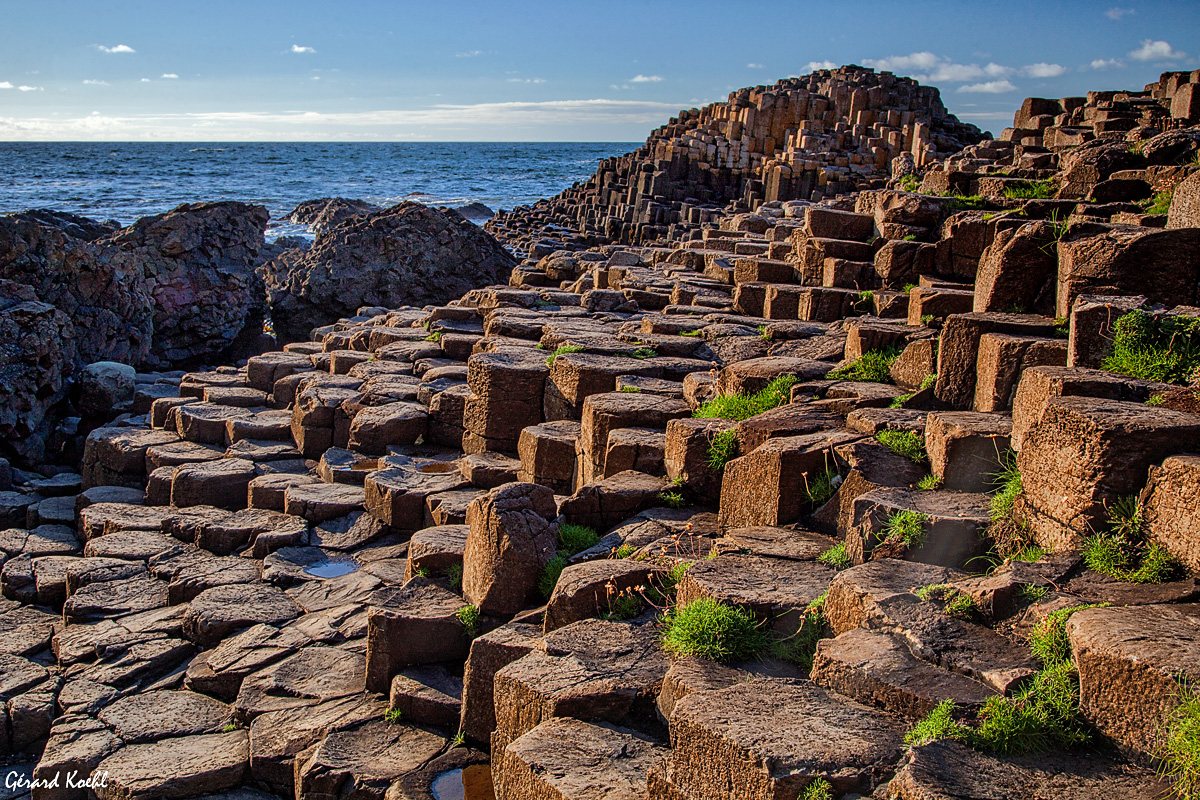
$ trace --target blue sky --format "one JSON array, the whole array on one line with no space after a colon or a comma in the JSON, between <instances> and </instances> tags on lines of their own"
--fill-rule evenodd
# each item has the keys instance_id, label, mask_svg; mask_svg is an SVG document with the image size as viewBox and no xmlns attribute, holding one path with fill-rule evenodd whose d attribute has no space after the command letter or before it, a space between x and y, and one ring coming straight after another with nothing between
<instances>
[{"instance_id":1,"label":"blue sky","mask_svg":"<svg viewBox=\"0 0 1200 800\"><path fill-rule=\"evenodd\" d=\"M67 2L63 0L0 0L0 140L534 140L637 141L680 109L723 99L732 90L810 71L813 66L856 63L905 74L939 87L948 109L967 120L999 133L1025 96L1067 96L1095 89L1141 88L1167 69L1200 69L1200 2L982 2L826 3L689 0L685 2L394 2L264 2L249 0Z\"/></svg>"}]
</instances>

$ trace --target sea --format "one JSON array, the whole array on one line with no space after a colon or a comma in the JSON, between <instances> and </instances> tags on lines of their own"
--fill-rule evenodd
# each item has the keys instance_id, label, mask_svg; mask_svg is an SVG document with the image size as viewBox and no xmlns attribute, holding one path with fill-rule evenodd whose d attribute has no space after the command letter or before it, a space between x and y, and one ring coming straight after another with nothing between
<instances>
[{"instance_id":1,"label":"sea","mask_svg":"<svg viewBox=\"0 0 1200 800\"><path fill-rule=\"evenodd\" d=\"M354 143L156 143L0 142L0 213L39 208L59 210L127 225L139 218L168 211L186 202L236 200L264 205L272 215L267 239L286 234L304 234L307 229L284 222L284 218L299 202L322 197L345 197L387 206L407 200L454 207L480 202L495 211L529 204L554 195L593 174L602 159L632 151L641 143L456 142Z\"/></svg>"}]
</instances>

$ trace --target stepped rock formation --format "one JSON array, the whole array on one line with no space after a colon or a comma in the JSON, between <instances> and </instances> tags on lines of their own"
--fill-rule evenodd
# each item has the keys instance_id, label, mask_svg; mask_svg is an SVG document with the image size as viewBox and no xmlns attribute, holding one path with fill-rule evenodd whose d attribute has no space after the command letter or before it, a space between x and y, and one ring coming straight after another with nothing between
<instances>
[{"instance_id":1,"label":"stepped rock formation","mask_svg":"<svg viewBox=\"0 0 1200 800\"><path fill-rule=\"evenodd\" d=\"M727 101L685 111L652 133L643 147L625 156L603 161L593 178L551 199L498 215L484 227L517 250L528 250L527 229L552 228L547 237L558 242L646 244L680 237L674 227L711 222L727 203L735 202L753 211L761 202L820 199L880 185L891 175L891 160L905 155L917 168L982 139L981 131L947 113L936 88L921 86L911 79L849 65L731 93Z\"/></svg>"},{"instance_id":2,"label":"stepped rock formation","mask_svg":"<svg viewBox=\"0 0 1200 800\"><path fill-rule=\"evenodd\" d=\"M310 335L233 367L132 375L113 364L91 364L79 392L104 425L63 435L81 455L33 472L0 469L0 756L36 778L109 776L95 796L427 800L463 788L466 797L685 800L828 798L1155 800L1186 789L1200 680L1200 451L1196 120L1183 102L1200 84L1197 72L1150 86L1132 128L1104 130L1126 99L1026 101L1011 130L908 173L907 159L886 185L803 204L769 199L649 246L610 243L523 259L499 282L419 306L375 307L412 251L432 266L436 240L470 255L500 250L483 235L457 245L461 218L409 205L346 219L318 237L316 260L285 253L266 269L276 305ZM0 330L16 344L3 352L30 421L64 394L65 316L24 285L0 284ZM372 304L321 317L303 282L321 271L320 302ZM1069 122L1081 107L1089 126L1031 123L1051 102ZM1062 144L1063 127L1089 128L1092 141ZM29 328L64 341L62 352L41 348ZM742 619L737 635L703 638Z\"/></svg>"}]
</instances>

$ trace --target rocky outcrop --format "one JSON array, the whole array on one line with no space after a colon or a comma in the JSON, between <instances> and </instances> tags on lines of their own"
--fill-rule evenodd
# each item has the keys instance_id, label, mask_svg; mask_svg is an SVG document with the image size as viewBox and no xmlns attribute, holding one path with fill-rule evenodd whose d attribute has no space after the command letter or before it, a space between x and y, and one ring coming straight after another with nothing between
<instances>
[{"instance_id":1,"label":"rocky outcrop","mask_svg":"<svg viewBox=\"0 0 1200 800\"><path fill-rule=\"evenodd\" d=\"M50 304L39 301L32 287L0 279L0 441L4 442L5 455L15 455L36 461L41 459L45 432L49 410L65 397L76 356L74 327L67 316Z\"/></svg>"},{"instance_id":2,"label":"rocky outcrop","mask_svg":"<svg viewBox=\"0 0 1200 800\"><path fill-rule=\"evenodd\" d=\"M381 207L362 200L339 198L321 198L301 203L286 216L286 221L309 226L314 233L323 233L354 217L367 215L380 211Z\"/></svg>"},{"instance_id":3,"label":"rocky outcrop","mask_svg":"<svg viewBox=\"0 0 1200 800\"><path fill-rule=\"evenodd\" d=\"M0 217L0 277L31 286L37 298L68 315L77 329L77 355L84 361L109 360L132 364L177 365L222 355L244 331L257 335L261 330L262 289L254 271L268 217L265 209L240 202L187 204L168 213L143 219L120 232L76 216L41 211Z\"/></svg>"},{"instance_id":4,"label":"rocky outcrop","mask_svg":"<svg viewBox=\"0 0 1200 800\"><path fill-rule=\"evenodd\" d=\"M270 312L277 332L286 340L305 339L313 328L353 315L362 306L421 305L446 302L480 286L504 282L515 263L495 240L460 216L410 202L348 221L318 235L312 248L306 252L290 251L266 264L264 272Z\"/></svg>"}]
</instances>

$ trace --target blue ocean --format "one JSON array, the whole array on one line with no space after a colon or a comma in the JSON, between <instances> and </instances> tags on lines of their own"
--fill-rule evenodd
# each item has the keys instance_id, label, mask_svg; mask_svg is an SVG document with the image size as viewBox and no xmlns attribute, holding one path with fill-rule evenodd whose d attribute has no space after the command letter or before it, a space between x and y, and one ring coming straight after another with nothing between
<instances>
[{"instance_id":1,"label":"blue ocean","mask_svg":"<svg viewBox=\"0 0 1200 800\"><path fill-rule=\"evenodd\" d=\"M161 213L184 203L234 199L267 206L273 219L269 235L293 231L281 219L301 201L330 196L364 199L385 207L406 200L455 207L478 201L497 211L551 196L592 175L601 159L635 150L637 143L34 143L0 142L0 213L44 207L127 224L141 217Z\"/></svg>"}]
</instances>

